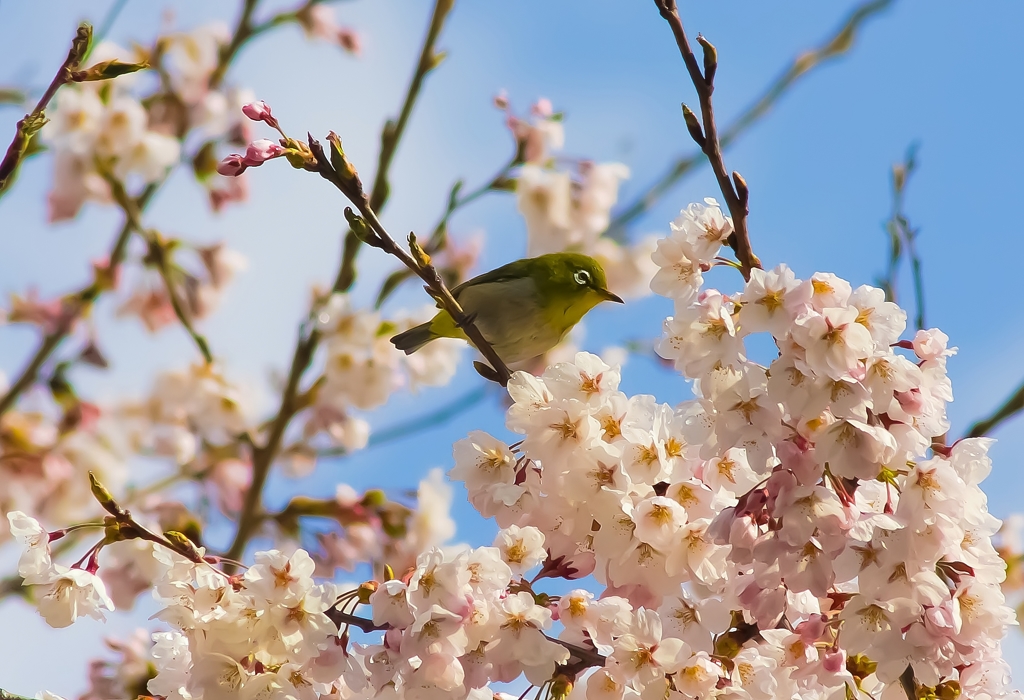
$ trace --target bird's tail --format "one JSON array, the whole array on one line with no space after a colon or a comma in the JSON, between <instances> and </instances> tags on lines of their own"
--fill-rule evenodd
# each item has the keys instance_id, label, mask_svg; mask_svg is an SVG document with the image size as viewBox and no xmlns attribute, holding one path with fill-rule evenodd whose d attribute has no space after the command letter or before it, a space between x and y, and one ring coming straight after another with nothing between
<instances>
[{"instance_id":1,"label":"bird's tail","mask_svg":"<svg viewBox=\"0 0 1024 700\"><path fill-rule=\"evenodd\" d=\"M439 336L431 330L431 322L427 322L396 335L390 339L393 345L398 349L404 351L408 356Z\"/></svg>"}]
</instances>

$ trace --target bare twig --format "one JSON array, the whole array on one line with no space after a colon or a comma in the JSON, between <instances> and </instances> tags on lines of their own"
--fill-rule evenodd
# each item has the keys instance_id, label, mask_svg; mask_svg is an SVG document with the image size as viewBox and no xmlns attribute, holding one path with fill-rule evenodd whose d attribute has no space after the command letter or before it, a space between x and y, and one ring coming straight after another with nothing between
<instances>
[{"instance_id":1,"label":"bare twig","mask_svg":"<svg viewBox=\"0 0 1024 700\"><path fill-rule=\"evenodd\" d=\"M818 47L799 54L746 110L720 133L720 146L725 149L770 111L799 79L809 74L816 68L848 52L853 45L858 30L871 18L892 5L895 0L867 0L856 7L833 34ZM705 161L702 151L678 158L664 175L631 203L623 207L610 224L607 235L620 240L625 240L627 227L635 220L647 212L685 176Z\"/></svg>"},{"instance_id":2,"label":"bare twig","mask_svg":"<svg viewBox=\"0 0 1024 700\"><path fill-rule=\"evenodd\" d=\"M44 111L60 87L72 80L72 71L77 68L90 46L92 35L92 25L83 22L79 26L66 58L33 110L17 123L15 136L0 164L0 197L8 189L29 146L32 139L46 122Z\"/></svg>"},{"instance_id":3,"label":"bare twig","mask_svg":"<svg viewBox=\"0 0 1024 700\"><path fill-rule=\"evenodd\" d=\"M448 223L455 213L490 192L505 190L509 189L509 178L513 169L520 163L517 153L493 178L465 195L461 193L463 180L459 180L451 189L444 212L433 228L433 232L428 242L424 247L425 252L432 255L445 249L448 244ZM401 268L386 278L374 304L379 308L394 291L405 281L413 277L414 273L405 268Z\"/></svg>"},{"instance_id":4,"label":"bare twig","mask_svg":"<svg viewBox=\"0 0 1024 700\"><path fill-rule=\"evenodd\" d=\"M164 283L174 313L199 350L207 364L213 364L213 359L208 342L195 328L189 312L185 308L181 300L171 275L166 246L157 232L145 228L141 221L141 212L135 201L129 196L121 182L109 172L104 171L101 173L110 186L113 198L125 213L127 225L147 242L148 250L147 260L156 267Z\"/></svg>"},{"instance_id":5,"label":"bare twig","mask_svg":"<svg viewBox=\"0 0 1024 700\"><path fill-rule=\"evenodd\" d=\"M406 128L426 76L443 61L445 54L435 52L435 46L448 16L453 8L455 0L435 0L433 11L425 39L420 51L419 58L396 121L387 120L382 131L380 155L369 200L369 207L376 212L382 211L389 197L389 169ZM333 287L336 292L347 291L355 281L356 271L355 264L361 245L359 237L350 229L345 237L340 268Z\"/></svg>"},{"instance_id":6,"label":"bare twig","mask_svg":"<svg viewBox=\"0 0 1024 700\"><path fill-rule=\"evenodd\" d=\"M751 247L747 226L748 204L749 195L747 185L738 172L733 171L731 180L724 162L713 109L712 96L714 89L714 75L717 68L717 50L699 34L697 40L703 48L704 66L703 72L691 48L674 0L654 0L659 11L671 28L681 55L699 98L701 117L698 122L697 116L683 104L683 110L687 128L694 140L708 158L733 220L734 231L728 241L740 263L744 279L749 279L751 269L762 267Z\"/></svg>"},{"instance_id":7,"label":"bare twig","mask_svg":"<svg viewBox=\"0 0 1024 700\"><path fill-rule=\"evenodd\" d=\"M355 206L359 213L359 217L355 216L351 209L346 209L346 216L354 233L365 243L381 249L397 258L425 282L426 290L451 317L456 324L490 364L491 373L478 364L477 369L485 377L506 386L511 375L511 371L476 326L473 320L463 309L446 285L429 258L418 245L414 235L410 234L409 240L411 253L399 245L379 220L362 188L358 175L341 150L340 141L335 134L331 134L332 158L338 161L337 168L328 157L319 142L310 137L308 144L315 162L310 168L337 187Z\"/></svg>"}]
</instances>

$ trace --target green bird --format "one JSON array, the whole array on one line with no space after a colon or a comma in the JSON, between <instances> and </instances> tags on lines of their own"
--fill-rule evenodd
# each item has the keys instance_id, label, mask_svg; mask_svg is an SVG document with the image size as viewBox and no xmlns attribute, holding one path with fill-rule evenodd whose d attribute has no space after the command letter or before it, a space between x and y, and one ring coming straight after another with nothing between
<instances>
[{"instance_id":1,"label":"green bird","mask_svg":"<svg viewBox=\"0 0 1024 700\"><path fill-rule=\"evenodd\" d=\"M597 260L579 253L554 253L512 262L467 281L452 290L452 294L505 363L515 363L541 355L557 345L585 314L602 301L624 302L607 288L605 272ZM438 337L469 339L444 309L427 322L390 338L396 348L409 355Z\"/></svg>"}]
</instances>

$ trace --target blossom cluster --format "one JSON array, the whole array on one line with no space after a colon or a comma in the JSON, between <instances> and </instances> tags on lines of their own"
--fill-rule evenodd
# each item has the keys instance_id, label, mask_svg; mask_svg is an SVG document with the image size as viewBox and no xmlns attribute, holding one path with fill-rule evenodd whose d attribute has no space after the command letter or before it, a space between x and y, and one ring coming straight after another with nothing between
<instances>
[{"instance_id":1,"label":"blossom cluster","mask_svg":"<svg viewBox=\"0 0 1024 700\"><path fill-rule=\"evenodd\" d=\"M921 697L998 698L1008 694L1008 667L1001 658L1000 639L1015 619L1000 590L1006 567L992 541L1001 524L988 513L980 483L991 469L986 438L945 445L948 338L932 329L902 341L906 315L879 292L821 272L801 281L789 269L753 270L742 292L731 296L701 286L732 226L711 200L686 208L657 247L654 289L675 301L657 350L693 382L694 398L672 407L646 395L628 396L619 390L620 370L585 352L536 376L518 371L509 383L508 429L522 437L512 445L477 430L455 445L452 478L464 483L475 509L502 527L491 547L439 546L455 533L439 474L420 485L421 514L407 518L403 537L386 543L372 531L388 532L385 509L338 537L322 539L324 554L290 547L259 553L244 574L228 575L200 548L193 557L147 542L114 542L78 564L68 569L51 561L48 533L28 516L10 513L11 529L26 548L19 569L27 582L41 586L40 611L54 625L115 608L102 572L125 556L147 571L167 629L153 634L151 645L117 644L121 660L97 665L95 684L113 683L180 700L206 698L487 699L504 683L528 682L552 698L615 700L626 698L899 698L909 691ZM317 319L339 371L373 372L381 318L350 309L344 297L333 297ZM210 406L203 429L237 430L228 401L211 386L208 401L194 388L166 393ZM295 504L295 514L332 512L340 520L374 507L375 499L340 487L332 511L307 500ZM344 408L368 404L377 384L353 390L354 374L332 379L328 370L320 390ZM374 579L357 586L323 582L363 561L373 563ZM770 333L777 349L764 365L748 357L747 338ZM577 583L560 595L543 589L551 578ZM352 614L367 605L368 619Z\"/></svg>"},{"instance_id":2,"label":"blossom cluster","mask_svg":"<svg viewBox=\"0 0 1024 700\"><path fill-rule=\"evenodd\" d=\"M211 143L223 139L244 142L248 139L245 122L239 118L239 107L253 98L246 90L212 87L211 83L222 49L231 41L227 27L216 23L161 37L151 50L136 49L133 53L109 43L100 44L91 56L91 66L114 59L132 62L154 62L166 80L147 96L142 88L151 85L147 74L122 77L111 81L89 82L66 86L59 90L42 137L55 151L53 187L50 196L50 220L55 221L74 217L86 200L109 201L112 196L103 171L123 182L156 183L181 159L183 141L190 132ZM210 183L211 196L216 207L228 200L244 198L242 183L230 182L231 193Z\"/></svg>"},{"instance_id":3,"label":"blossom cluster","mask_svg":"<svg viewBox=\"0 0 1024 700\"><path fill-rule=\"evenodd\" d=\"M905 314L878 289L852 286L834 275L820 273L801 281L784 265L770 271L754 269L743 291L733 296L700 286L732 228L713 200L684 209L653 257L660 269L651 287L676 303L657 350L692 382L696 398L674 407L618 392L619 372L590 354L550 367L540 378L518 373L509 384L508 427L523 438L513 446L479 432L456 445L453 477L465 482L473 506L505 527L536 528L544 536L549 574L575 578L591 575L604 587L600 598L624 598L649 623L645 652L617 649L593 619L575 639L610 648L608 693L645 692L650 682L694 698L736 693L757 696L902 692L899 678L909 671L923 688L954 688L972 698L1007 693L1008 672L998 642L1014 618L1000 591L1006 567L991 543L1000 523L988 513L979 483L989 472L988 439L970 439L945 447L946 404L952 397L945 361L953 353L941 331L923 331L904 341ZM662 633L685 645L657 674L631 675L617 668L615 657L654 661ZM759 333L771 333L778 355L763 365L748 357L746 338Z\"/></svg>"}]
</instances>

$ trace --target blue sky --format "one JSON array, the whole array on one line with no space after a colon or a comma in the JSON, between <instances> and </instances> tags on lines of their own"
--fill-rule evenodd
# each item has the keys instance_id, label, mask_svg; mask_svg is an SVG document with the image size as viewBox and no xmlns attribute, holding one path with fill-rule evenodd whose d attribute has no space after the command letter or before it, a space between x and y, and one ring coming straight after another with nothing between
<instances>
[{"instance_id":1,"label":"blue sky","mask_svg":"<svg viewBox=\"0 0 1024 700\"><path fill-rule=\"evenodd\" d=\"M950 410L955 435L1002 400L1023 378L1019 264L1024 247L1015 210L1024 140L1017 120L1022 98L1013 76L1024 61L1018 30L1024 20L1024 5L1012 0L974 4L898 0L891 10L868 24L853 52L802 81L727 153L727 164L745 175L751 190L750 230L754 249L768 266L785 261L803 277L817 270L835 271L855 284L872 283L884 266L887 245L881 226L889 211L889 168L913 141L920 142L920 166L907 195L906 211L920 229L929 325L942 327L961 352L949 363L956 399ZM623 161L633 170L621 199L629 201L657 178L675 157L693 150L680 118L679 103L696 101L670 34L651 2L518 0L513 3L459 1L441 43L450 56L428 84L392 170L392 198L383 220L394 230L423 230L437 220L452 182L462 176L470 186L488 179L509 155L510 142L490 98L503 87L520 109L544 95L566 114L567 154ZM251 203L212 217L199 190L181 172L147 212L146 224L195 241L226 240L249 258L249 268L229 291L220 313L203 327L215 351L238 380L263 386L269 369L285 369L312 282L330 283L339 250L341 200L324 183L282 166L253 171ZM246 49L230 75L232 82L252 87L294 133L338 131L357 167L371 172L381 123L399 105L430 8L425 0L360 0L337 5L339 17L365 35L365 54L356 61L327 46L306 43L294 27L260 39ZM848 2L726 0L681 5L687 31L704 33L720 49L716 101L720 122L727 123L798 52L823 40L854 5ZM119 219L113 211L92 206L72 223L46 227L44 201L52 163L45 156L28 163L15 190L0 203L0 295L23 290L32 282L49 295L77 286L85 279L88 260L106 249ZM473 411L432 429L326 465L308 482L271 481L275 499L301 488L327 494L338 480L363 486L410 487L433 466L449 467L451 443L475 427L504 435L500 403L492 397ZM31 694L42 687L70 694L80 689L86 663L102 634L144 624L144 615L119 617L107 628L87 621L69 631L52 633L18 602L0 603L0 624L25 630L19 639L0 638L0 686ZM77 19L101 17L110 3L51 0L43 4L0 1L0 84L44 85L63 56ZM114 324L110 305L102 305L96 314L113 370L75 375L84 392L98 398L143 392L155 369L192 362L195 352L178 328L151 337L131 322ZM458 215L452 226L456 237L486 231L483 270L523 255L524 226L511 197L496 194ZM110 35L118 42L149 40L169 6L183 28L217 17L232 21L236 2L129 2ZM656 337L670 304L654 298L588 316L586 348L596 351L618 340ZM1011 422L998 432L993 473L986 484L992 510L999 517L1017 509L1024 424ZM401 397L369 419L384 428L425 412L480 384L465 367L450 387ZM683 380L643 358L632 358L624 371L623 389L675 403L689 395ZM633 234L663 232L680 207L717 192L708 169L687 179L635 226ZM33 332L0 327L0 369L13 374L35 342ZM391 262L374 250L361 257L358 299L368 301ZM461 539L482 544L494 531L456 497ZM0 134L10 134L20 113L6 107L0 110ZM412 286L395 300L393 308L425 301ZM38 660L60 648L61 663L40 674ZM1024 647L1015 636L1007 654L1024 663Z\"/></svg>"}]
</instances>

